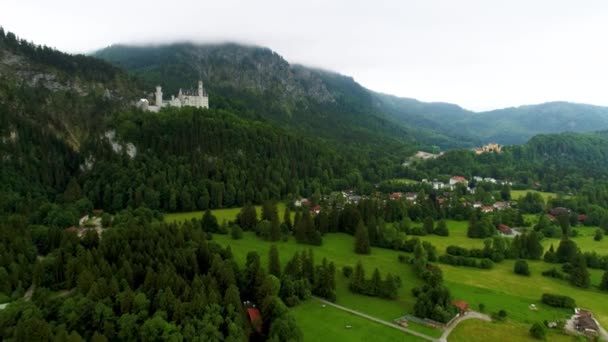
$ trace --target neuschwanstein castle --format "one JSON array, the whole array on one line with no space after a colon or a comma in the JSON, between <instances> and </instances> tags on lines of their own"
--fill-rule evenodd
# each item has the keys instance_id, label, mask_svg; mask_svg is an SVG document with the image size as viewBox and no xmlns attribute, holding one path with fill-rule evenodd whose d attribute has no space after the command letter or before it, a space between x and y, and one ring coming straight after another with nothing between
<instances>
[{"instance_id":1,"label":"neuschwanstein castle","mask_svg":"<svg viewBox=\"0 0 608 342\"><path fill-rule=\"evenodd\" d=\"M184 92L180 89L177 97L172 95L170 100L163 100L163 96L162 89L160 85L156 87L155 98L155 105L150 105L148 99L142 99L138 102L138 106L143 109L154 112L158 112L163 107L175 107L192 106L198 108L209 108L209 103L208 94L204 91L203 82L199 80L197 91L188 91Z\"/></svg>"}]
</instances>

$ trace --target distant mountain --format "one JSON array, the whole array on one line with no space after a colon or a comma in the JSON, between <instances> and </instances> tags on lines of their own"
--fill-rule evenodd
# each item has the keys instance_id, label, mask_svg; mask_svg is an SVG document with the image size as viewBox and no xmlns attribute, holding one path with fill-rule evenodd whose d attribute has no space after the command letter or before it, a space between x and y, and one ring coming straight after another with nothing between
<instances>
[{"instance_id":1,"label":"distant mountain","mask_svg":"<svg viewBox=\"0 0 608 342\"><path fill-rule=\"evenodd\" d=\"M552 102L535 105L529 105L482 112L472 112L453 104L441 103L427 103L407 98L399 98L394 96L382 94L375 94L379 110L391 115L396 120L429 130L434 130L440 136L448 136L460 139L468 144L484 144L488 142L497 142L501 144L521 144L538 134L569 132L587 132L608 129L608 107L597 106L565 102ZM442 145L439 140L438 145Z\"/></svg>"}]
</instances>

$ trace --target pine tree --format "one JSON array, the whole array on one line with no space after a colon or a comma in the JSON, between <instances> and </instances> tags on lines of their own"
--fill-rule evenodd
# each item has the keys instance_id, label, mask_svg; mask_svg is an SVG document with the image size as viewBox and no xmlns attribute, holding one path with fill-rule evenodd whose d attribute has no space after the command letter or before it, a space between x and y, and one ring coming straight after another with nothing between
<instances>
[{"instance_id":1,"label":"pine tree","mask_svg":"<svg viewBox=\"0 0 608 342\"><path fill-rule=\"evenodd\" d=\"M362 263L359 261L356 265L352 275L350 279L351 279L351 282L349 286L351 290L352 291L356 293L362 293L365 289L366 288L365 283L365 272Z\"/></svg>"},{"instance_id":2,"label":"pine tree","mask_svg":"<svg viewBox=\"0 0 608 342\"><path fill-rule=\"evenodd\" d=\"M269 263L268 272L278 278L280 278L281 274L281 268L278 250L276 246L277 245L272 244L270 248L269 253Z\"/></svg>"},{"instance_id":3,"label":"pine tree","mask_svg":"<svg viewBox=\"0 0 608 342\"><path fill-rule=\"evenodd\" d=\"M444 219L440 220L435 229L434 234L441 236L449 236L449 231L446 223Z\"/></svg>"},{"instance_id":4,"label":"pine tree","mask_svg":"<svg viewBox=\"0 0 608 342\"><path fill-rule=\"evenodd\" d=\"M606 270L603 275L602 279L599 286L599 289L603 291L608 291L608 270Z\"/></svg>"},{"instance_id":5,"label":"pine tree","mask_svg":"<svg viewBox=\"0 0 608 342\"><path fill-rule=\"evenodd\" d=\"M470 238L476 238L480 237L479 231L479 225L476 213L472 213L470 217L467 232L467 236Z\"/></svg>"},{"instance_id":6,"label":"pine tree","mask_svg":"<svg viewBox=\"0 0 608 342\"><path fill-rule=\"evenodd\" d=\"M271 222L269 236L269 240L272 241L279 241L281 238L281 230L278 218L275 214Z\"/></svg>"},{"instance_id":7,"label":"pine tree","mask_svg":"<svg viewBox=\"0 0 608 342\"><path fill-rule=\"evenodd\" d=\"M385 280L383 284L383 297L390 299L396 299L398 295L398 291L396 282L391 273L388 273Z\"/></svg>"},{"instance_id":8,"label":"pine tree","mask_svg":"<svg viewBox=\"0 0 608 342\"><path fill-rule=\"evenodd\" d=\"M583 288L588 288L590 285L590 274L587 268L585 257L581 252L577 253L572 262L572 269L570 273L570 282L575 286Z\"/></svg>"},{"instance_id":9,"label":"pine tree","mask_svg":"<svg viewBox=\"0 0 608 342\"><path fill-rule=\"evenodd\" d=\"M426 217L423 223L423 229L426 234L433 234L434 230L434 222L432 217L431 216L427 216L429 217Z\"/></svg>"},{"instance_id":10,"label":"pine tree","mask_svg":"<svg viewBox=\"0 0 608 342\"><path fill-rule=\"evenodd\" d=\"M368 291L369 289L369 294L373 296L379 296L382 290L382 280L378 268L375 268L370 281Z\"/></svg>"},{"instance_id":11,"label":"pine tree","mask_svg":"<svg viewBox=\"0 0 608 342\"><path fill-rule=\"evenodd\" d=\"M359 221L356 231L355 236L355 244L354 249L355 253L360 254L370 254L371 251L368 232L365 226L362 221Z\"/></svg>"},{"instance_id":12,"label":"pine tree","mask_svg":"<svg viewBox=\"0 0 608 342\"><path fill-rule=\"evenodd\" d=\"M201 223L201 227L205 232L216 233L219 229L219 225L216 218L212 213L210 209L207 209L204 214Z\"/></svg>"},{"instance_id":13,"label":"pine tree","mask_svg":"<svg viewBox=\"0 0 608 342\"><path fill-rule=\"evenodd\" d=\"M414 260L413 265L416 272L419 276L421 275L426 271L428 262L427 253L425 249L423 247L419 240L418 240L416 245L414 248Z\"/></svg>"},{"instance_id":14,"label":"pine tree","mask_svg":"<svg viewBox=\"0 0 608 342\"><path fill-rule=\"evenodd\" d=\"M284 224L291 230L293 226L292 223L291 217L291 213L288 207L286 206L284 211L283 220L283 224Z\"/></svg>"}]
</instances>

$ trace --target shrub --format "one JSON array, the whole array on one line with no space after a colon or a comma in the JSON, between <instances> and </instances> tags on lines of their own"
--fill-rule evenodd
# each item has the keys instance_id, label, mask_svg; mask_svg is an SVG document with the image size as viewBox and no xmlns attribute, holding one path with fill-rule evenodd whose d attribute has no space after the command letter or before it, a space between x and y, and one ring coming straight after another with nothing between
<instances>
[{"instance_id":1,"label":"shrub","mask_svg":"<svg viewBox=\"0 0 608 342\"><path fill-rule=\"evenodd\" d=\"M485 309L485 304L481 303L480 303L478 307L479 312L484 313L486 308Z\"/></svg>"},{"instance_id":2,"label":"shrub","mask_svg":"<svg viewBox=\"0 0 608 342\"><path fill-rule=\"evenodd\" d=\"M514 271L515 273L520 275L529 276L530 274L530 272L528 264L525 260L520 260L517 260L514 265Z\"/></svg>"},{"instance_id":3,"label":"shrub","mask_svg":"<svg viewBox=\"0 0 608 342\"><path fill-rule=\"evenodd\" d=\"M492 260L485 258L481 260L478 267L484 269L489 269L493 268L493 264Z\"/></svg>"},{"instance_id":4,"label":"shrub","mask_svg":"<svg viewBox=\"0 0 608 342\"><path fill-rule=\"evenodd\" d=\"M241 239L243 236L243 231L240 226L239 226L235 224L231 226L231 232L230 230L231 236L231 238L235 240Z\"/></svg>"},{"instance_id":5,"label":"shrub","mask_svg":"<svg viewBox=\"0 0 608 342\"><path fill-rule=\"evenodd\" d=\"M544 271L541 273L542 275L547 277L559 279L564 279L566 278L565 275L554 267L555 268L549 269L551 270Z\"/></svg>"},{"instance_id":6,"label":"shrub","mask_svg":"<svg viewBox=\"0 0 608 342\"><path fill-rule=\"evenodd\" d=\"M601 229L597 229L594 236L594 240L597 241L601 241L603 238L603 231Z\"/></svg>"},{"instance_id":7,"label":"shrub","mask_svg":"<svg viewBox=\"0 0 608 342\"><path fill-rule=\"evenodd\" d=\"M406 263L406 264L411 262L411 260L409 256L403 254L399 254L398 257L398 261L401 263Z\"/></svg>"},{"instance_id":8,"label":"shrub","mask_svg":"<svg viewBox=\"0 0 608 342\"><path fill-rule=\"evenodd\" d=\"M342 268L342 272L345 277L349 279L353 272L353 270L352 266L345 266Z\"/></svg>"},{"instance_id":9,"label":"shrub","mask_svg":"<svg viewBox=\"0 0 608 342\"><path fill-rule=\"evenodd\" d=\"M564 308L570 308L572 309L576 307L576 304L574 299L570 297L561 295L551 294L546 293L542 295L541 300L544 303L550 306Z\"/></svg>"},{"instance_id":10,"label":"shrub","mask_svg":"<svg viewBox=\"0 0 608 342\"><path fill-rule=\"evenodd\" d=\"M508 316L506 311L503 309L502 309L497 312L492 313L491 316L492 320L499 321L505 321L507 317Z\"/></svg>"},{"instance_id":11,"label":"shrub","mask_svg":"<svg viewBox=\"0 0 608 342\"><path fill-rule=\"evenodd\" d=\"M537 322L535 323L534 323L529 331L531 336L536 339L543 340L545 340L546 336L546 329L544 325Z\"/></svg>"}]
</instances>

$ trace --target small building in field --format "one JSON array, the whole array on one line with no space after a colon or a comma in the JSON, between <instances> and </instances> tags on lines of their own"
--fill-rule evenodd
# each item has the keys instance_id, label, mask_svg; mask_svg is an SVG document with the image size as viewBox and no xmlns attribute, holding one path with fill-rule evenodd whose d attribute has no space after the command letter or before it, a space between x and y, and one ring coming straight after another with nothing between
<instances>
[{"instance_id":1,"label":"small building in field","mask_svg":"<svg viewBox=\"0 0 608 342\"><path fill-rule=\"evenodd\" d=\"M452 302L452 305L459 310L459 315L466 315L466 314L469 310L469 305L467 302L460 300L456 300Z\"/></svg>"}]
</instances>

